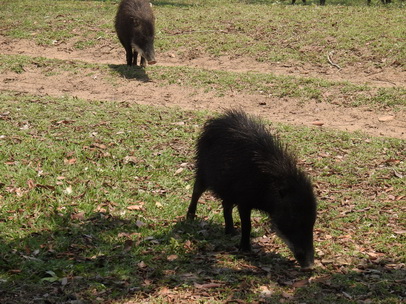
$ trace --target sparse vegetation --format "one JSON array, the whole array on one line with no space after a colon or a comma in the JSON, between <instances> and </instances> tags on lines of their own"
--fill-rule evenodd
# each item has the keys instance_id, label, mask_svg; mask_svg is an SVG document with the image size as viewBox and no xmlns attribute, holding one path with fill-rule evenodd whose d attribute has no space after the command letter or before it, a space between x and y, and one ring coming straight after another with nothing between
<instances>
[{"instance_id":1,"label":"sparse vegetation","mask_svg":"<svg viewBox=\"0 0 406 304\"><path fill-rule=\"evenodd\" d=\"M370 298L374 302L401 302L403 264L405 257L402 238L404 183L405 166L404 159L405 144L402 140L369 138L362 135L337 132L321 132L314 129L272 125L273 130L296 150L304 167L313 177L319 199L319 217L316 229L318 268L311 276L299 273L293 265L293 260L284 244L272 234L265 234L263 218L258 214L254 220L257 248L254 256L238 255L234 246L238 240L223 236L220 204L208 195L199 207L200 221L194 225L182 222L191 192L193 155L193 143L207 114L107 102L93 102L68 98L49 98L2 93L1 98L1 205L0 214L2 265L1 279L4 299L12 303L15 296L21 304L30 299L33 289L35 296L66 301L74 296L89 302L136 298L140 302L146 295L154 304L168 296L178 298L196 293L199 298L219 303L228 298L258 301L262 296L306 301L316 295L322 302L326 291L333 301L346 299L346 293L354 299ZM51 290L59 285L63 292L58 295ZM206 289L215 291L204 296L200 293ZM364 290L364 283L369 285L368 291Z\"/></svg>"},{"instance_id":2,"label":"sparse vegetation","mask_svg":"<svg viewBox=\"0 0 406 304\"><path fill-rule=\"evenodd\" d=\"M198 222L192 223L183 221L192 191L194 143L206 119L217 114L207 111L187 111L177 108L144 106L134 103L77 98L73 90L62 94L28 93L16 85L13 90L0 90L0 302L9 304L44 303L325 303L403 303L405 299L405 206L406 140L269 122L269 128L297 153L300 166L312 176L320 207L315 231L316 269L311 273L301 273L286 245L267 228L267 219L259 212L253 215L253 255L241 254L235 249L240 237L224 236L221 205L211 194L205 194L198 207ZM375 0L369 8L365 1L327 0L326 8L314 5L317 1L291 6L290 2L234 0L169 0L153 1L157 28L156 52L184 54L185 58L201 54L237 58L242 56L262 62L317 65L326 60L326 53L334 50L334 58L343 67L363 63L377 69L405 67L405 2L398 1L386 6ZM103 79L107 90L121 81L136 82L141 86L152 80L156 86L194 87L220 95L243 93L270 95L300 103L337 101L346 109L361 105L373 111L383 108L405 113L405 87L384 87L325 79L321 77L295 77L270 73L209 70L196 67L155 65L145 70L118 65L49 58L45 56L1 53L0 72L28 76L34 86L36 79L31 75L83 75ZM33 41L42 47L59 47L68 42L76 49L90 49L106 44L119 44L112 27L117 1L0 0L0 34L2 38Z\"/></svg>"},{"instance_id":3,"label":"sparse vegetation","mask_svg":"<svg viewBox=\"0 0 406 304\"><path fill-rule=\"evenodd\" d=\"M367 85L355 85L351 83L339 81L335 82L313 78L308 78L288 76L283 76L254 72L248 72L212 71L186 67L149 67L148 75L156 82L162 85L176 84L181 85L187 84L193 87L215 92L217 95L230 94L230 92L253 93L265 96L272 96L281 98L288 97L303 102L311 100L330 102L337 99L343 100L341 105L345 107L352 107L361 105L382 108L392 108L396 110L405 110L406 88L377 88ZM114 84L121 74L128 78L148 79L139 69L134 69L118 66L107 66L103 64L91 64L83 62L68 62L63 60L15 55L0 55L0 59L4 64L0 67L0 71L12 71L20 74L26 69L34 69L41 74L52 75L65 71L73 75L84 75L97 72L109 83ZM351 98L346 100L350 94Z\"/></svg>"},{"instance_id":4,"label":"sparse vegetation","mask_svg":"<svg viewBox=\"0 0 406 304\"><path fill-rule=\"evenodd\" d=\"M152 1L155 8L157 33L156 48L162 52L187 48L197 48L214 55L225 55L233 57L248 56L261 61L300 61L315 64L325 61L325 57L328 52L334 50L342 65L352 65L358 62L369 62L383 66L398 65L404 66L406 60L404 14L404 3L399 0L388 6L382 6L378 0L371 6L366 6L366 1L347 1L352 5L342 6L345 1L329 1L327 8L314 5L290 5L290 0L280 4L273 1L247 1L231 0L218 2L210 0L194 1L181 1ZM60 44L70 39L80 39L76 46L82 48L91 42L106 41L116 42L113 24L117 1L61 1L3 0L3 9L0 13L3 34L17 38L34 39L37 43L47 45Z\"/></svg>"}]
</instances>

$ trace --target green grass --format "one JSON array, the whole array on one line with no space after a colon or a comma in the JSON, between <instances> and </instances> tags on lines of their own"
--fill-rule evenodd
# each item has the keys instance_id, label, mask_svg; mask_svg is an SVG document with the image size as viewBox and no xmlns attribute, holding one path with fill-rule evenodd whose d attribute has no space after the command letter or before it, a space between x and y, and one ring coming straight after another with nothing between
<instances>
[{"instance_id":1,"label":"green grass","mask_svg":"<svg viewBox=\"0 0 406 304\"><path fill-rule=\"evenodd\" d=\"M404 40L406 26L404 21L405 7L403 1L396 1L392 4L384 6L378 0L368 7L364 1L328 1L325 7L314 5L289 5L289 0L281 3L270 1L181 1L154 1L157 33L155 46L158 52L178 51L180 48L193 49L197 48L209 54L236 57L251 57L263 62L291 61L318 64L323 63L328 52L335 51L335 57L342 68L359 63L370 62L371 67L403 66L406 61L406 50ZM117 7L117 1L61 1L3 0L0 15L2 34L15 38L34 39L38 44L47 45L67 42L73 39L77 48L94 47L103 42L119 44L112 26Z\"/></svg>"},{"instance_id":2,"label":"green grass","mask_svg":"<svg viewBox=\"0 0 406 304\"><path fill-rule=\"evenodd\" d=\"M0 303L224 303L228 302L271 303L403 303L405 292L405 208L406 142L400 139L370 137L360 133L350 133L269 123L269 128L296 152L301 167L312 176L319 204L315 233L316 269L312 274L300 272L285 244L268 230L268 220L258 212L253 214L254 254L241 254L235 249L240 237L224 236L221 204L208 193L201 198L197 213L199 218L195 223L183 222L192 191L194 143L206 119L216 113L141 106L136 104L83 100L68 95L64 97L39 96L2 90L0 96ZM334 60L344 68L361 63L371 68L404 67L406 61L404 37L406 32L405 5L400 1L384 6L377 0L368 8L365 1L327 0L326 8L315 5L316 1L290 6L290 1L242 0L169 0L153 1L157 28L156 51L181 54L196 51L205 55L253 58L261 62L312 65L326 64L326 54L334 50ZM406 96L404 87L384 88L313 78L278 76L272 73L211 71L199 68L151 66L145 70L113 65L91 64L86 62L1 54L0 73L22 73L33 71L51 77L63 73L68 77L98 73L108 88L122 83L123 79L146 81L151 78L156 85L182 84L223 95L232 92L290 98L300 103L311 101L338 102L344 107L365 106L372 109L388 108L404 112ZM28 39L50 48L65 43L84 50L107 44L120 45L112 27L118 1L100 1L0 0L0 35L18 39Z\"/></svg>"},{"instance_id":3,"label":"green grass","mask_svg":"<svg viewBox=\"0 0 406 304\"><path fill-rule=\"evenodd\" d=\"M266 234L271 238L257 240L260 246L254 255L240 255L234 250L239 238L224 237L221 207L209 194L204 197L198 207L199 222L193 224L183 222L193 183L193 145L205 120L213 114L108 102L100 102L68 98L43 97L3 92L0 96L0 276L1 298L8 303L30 303L32 297L61 302L74 299L89 303L122 303L133 298L137 302L149 297L152 303L166 303L171 296L180 303L194 296L198 301L220 303L230 298L258 302L265 287L271 292L266 295L269 302L289 299L299 302L346 302L349 296L356 302L369 299L373 303L401 303L405 256L402 229L405 188L404 177L406 170L404 161L405 142L401 140L369 137L365 135L273 124L269 127L297 153L302 167L312 176L319 201L319 215L315 231L318 267L304 287L295 287L294 283L309 279L310 275L298 272L285 245L272 234ZM259 213L253 219L254 237L262 237L266 232L266 221Z\"/></svg>"},{"instance_id":4,"label":"green grass","mask_svg":"<svg viewBox=\"0 0 406 304\"><path fill-rule=\"evenodd\" d=\"M39 45L51 45L56 42L61 43L78 36L86 41L95 39L99 37L107 38L107 33L112 33L111 18L112 6L102 2L86 1L21 1L3 0L1 3L3 8L0 14L0 20L2 20L2 32L15 38L34 39ZM94 24L94 20L97 20L97 25Z\"/></svg>"},{"instance_id":5,"label":"green grass","mask_svg":"<svg viewBox=\"0 0 406 304\"><path fill-rule=\"evenodd\" d=\"M340 81L329 81L320 79L288 76L278 76L271 73L245 72L236 72L209 70L187 67L169 67L155 66L149 67L146 75L143 70L130 68L124 66L93 64L77 61L68 61L56 59L49 59L42 57L32 57L20 55L0 55L0 59L3 64L0 68L0 72L8 72L23 73L27 70L34 70L48 76L52 76L61 72L69 72L70 76L79 75L87 75L97 72L101 74L107 85L113 86L119 84L122 77L143 80L153 79L155 83L163 86L173 84L186 85L201 89L214 92L218 95L230 94L236 92L248 94L257 94L272 97L282 98L286 97L293 98L300 102L307 102L312 100L337 103L340 99L340 104L345 107L364 106L383 108L392 108L396 110L405 110L406 90L400 87L388 88L376 88L367 84L357 85Z\"/></svg>"},{"instance_id":6,"label":"green grass","mask_svg":"<svg viewBox=\"0 0 406 304\"><path fill-rule=\"evenodd\" d=\"M405 60L405 45L402 39L406 29L397 27L403 18L404 10L388 10L384 8L354 7L283 6L277 5L245 5L230 3L217 6L208 6L205 11L200 7L186 7L182 9L162 8L163 16L162 27L157 22L157 27L162 29L164 38L156 42L159 47L163 43L162 50L169 50L174 46L184 46L204 48L205 52L217 55L226 55L235 57L246 56L252 57L260 61L284 61L289 60L316 63L324 62L326 54L330 51L335 50L340 61L344 66L368 59L373 56L388 57L394 60L389 64L396 64ZM391 25L381 21L381 14L386 15ZM158 21L161 15L161 11L159 7L157 11ZM188 15L187 22L180 15Z\"/></svg>"}]
</instances>

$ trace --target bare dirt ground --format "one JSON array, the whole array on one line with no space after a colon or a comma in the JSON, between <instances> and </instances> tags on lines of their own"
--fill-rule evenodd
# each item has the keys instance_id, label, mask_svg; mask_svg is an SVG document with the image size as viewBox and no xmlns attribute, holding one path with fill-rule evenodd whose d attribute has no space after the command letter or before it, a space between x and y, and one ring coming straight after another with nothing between
<instances>
[{"instance_id":1,"label":"bare dirt ground","mask_svg":"<svg viewBox=\"0 0 406 304\"><path fill-rule=\"evenodd\" d=\"M158 84L152 79L148 82L124 78L112 85L102 79L104 75L73 75L69 73L47 76L34 68L21 73L7 72L0 75L0 89L40 95L60 96L65 95L92 100L111 100L119 102L135 102L140 104L166 106L171 107L176 106L186 110L205 109L218 111L228 108L240 107L250 113L257 114L272 121L349 131L361 131L371 135L406 139L406 116L404 111L373 109L369 107L343 107L339 101L331 103L314 101L298 104L296 100L266 96L262 94L249 94L231 93L221 97L182 84L163 86ZM318 65L287 63L260 63L252 59L220 57L213 58L196 50L187 52L157 54L158 65L167 66L187 66L207 69L240 72L252 71L302 77L314 77L337 81L347 81L358 84L366 83L375 87L406 87L406 71L399 68L373 68L360 65L338 69L326 62ZM47 58L118 65L125 63L124 49L120 46L104 44L100 47L83 50L73 49L73 42L48 47L40 46L29 40L14 40L0 35L0 54L21 54L35 57L39 56Z\"/></svg>"}]
</instances>

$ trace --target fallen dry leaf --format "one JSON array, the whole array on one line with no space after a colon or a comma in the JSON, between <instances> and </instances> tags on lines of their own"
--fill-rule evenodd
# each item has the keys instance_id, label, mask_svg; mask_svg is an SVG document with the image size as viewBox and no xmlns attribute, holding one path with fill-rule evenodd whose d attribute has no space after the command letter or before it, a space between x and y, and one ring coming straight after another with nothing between
<instances>
[{"instance_id":1,"label":"fallen dry leaf","mask_svg":"<svg viewBox=\"0 0 406 304\"><path fill-rule=\"evenodd\" d=\"M178 259L178 255L172 254L174 255L169 255L167 258L168 261L173 261L177 259Z\"/></svg>"},{"instance_id":2,"label":"fallen dry leaf","mask_svg":"<svg viewBox=\"0 0 406 304\"><path fill-rule=\"evenodd\" d=\"M304 279L304 280L297 281L292 284L293 287L298 288L303 287L309 284L309 283L308 279Z\"/></svg>"},{"instance_id":3,"label":"fallen dry leaf","mask_svg":"<svg viewBox=\"0 0 406 304\"><path fill-rule=\"evenodd\" d=\"M125 158L124 156L123 163L126 164L133 164L133 165L138 163L140 161L134 156L126 156Z\"/></svg>"},{"instance_id":4,"label":"fallen dry leaf","mask_svg":"<svg viewBox=\"0 0 406 304\"><path fill-rule=\"evenodd\" d=\"M267 286L261 286L259 287L260 293L260 295L263 297L269 297L273 295L274 291L272 290Z\"/></svg>"},{"instance_id":5,"label":"fallen dry leaf","mask_svg":"<svg viewBox=\"0 0 406 304\"><path fill-rule=\"evenodd\" d=\"M36 187L39 188L50 190L55 190L55 187L50 185L46 185L36 184Z\"/></svg>"},{"instance_id":6,"label":"fallen dry leaf","mask_svg":"<svg viewBox=\"0 0 406 304\"><path fill-rule=\"evenodd\" d=\"M75 120L59 120L61 121L57 121L56 124L69 124L75 122Z\"/></svg>"},{"instance_id":7,"label":"fallen dry leaf","mask_svg":"<svg viewBox=\"0 0 406 304\"><path fill-rule=\"evenodd\" d=\"M210 283L202 284L194 283L194 286L199 289L204 289L217 288L222 286L224 284L216 283Z\"/></svg>"},{"instance_id":8,"label":"fallen dry leaf","mask_svg":"<svg viewBox=\"0 0 406 304\"><path fill-rule=\"evenodd\" d=\"M191 250L192 248L192 242L189 240L187 240L184 245L184 248Z\"/></svg>"},{"instance_id":9,"label":"fallen dry leaf","mask_svg":"<svg viewBox=\"0 0 406 304\"><path fill-rule=\"evenodd\" d=\"M28 188L31 189L35 188L36 186L35 182L31 179L30 178L27 182Z\"/></svg>"},{"instance_id":10,"label":"fallen dry leaf","mask_svg":"<svg viewBox=\"0 0 406 304\"><path fill-rule=\"evenodd\" d=\"M136 202L138 203L133 205L127 206L128 211L129 210L144 210L143 206L144 206L145 203L143 202Z\"/></svg>"},{"instance_id":11,"label":"fallen dry leaf","mask_svg":"<svg viewBox=\"0 0 406 304\"><path fill-rule=\"evenodd\" d=\"M181 121L181 122L170 123L173 125L181 126L185 125L185 122Z\"/></svg>"},{"instance_id":12,"label":"fallen dry leaf","mask_svg":"<svg viewBox=\"0 0 406 304\"><path fill-rule=\"evenodd\" d=\"M107 148L107 146L103 144L94 143L90 145L91 148L96 147L94 148L105 149Z\"/></svg>"},{"instance_id":13,"label":"fallen dry leaf","mask_svg":"<svg viewBox=\"0 0 406 304\"><path fill-rule=\"evenodd\" d=\"M73 191L71 186L68 186L63 192L67 194L72 194Z\"/></svg>"},{"instance_id":14,"label":"fallen dry leaf","mask_svg":"<svg viewBox=\"0 0 406 304\"><path fill-rule=\"evenodd\" d=\"M182 168L177 169L174 174L175 175L177 175L181 173L184 169L185 168L180 167Z\"/></svg>"},{"instance_id":15,"label":"fallen dry leaf","mask_svg":"<svg viewBox=\"0 0 406 304\"><path fill-rule=\"evenodd\" d=\"M71 219L76 220L84 220L85 218L85 214L84 212L81 212L77 213L71 214Z\"/></svg>"},{"instance_id":16,"label":"fallen dry leaf","mask_svg":"<svg viewBox=\"0 0 406 304\"><path fill-rule=\"evenodd\" d=\"M144 208L140 205L130 205L132 206L127 206L127 209L130 210L141 210Z\"/></svg>"},{"instance_id":17,"label":"fallen dry leaf","mask_svg":"<svg viewBox=\"0 0 406 304\"><path fill-rule=\"evenodd\" d=\"M373 252L366 252L367 256L368 255L371 260L375 260L379 258L380 257L384 256L384 254L383 253Z\"/></svg>"},{"instance_id":18,"label":"fallen dry leaf","mask_svg":"<svg viewBox=\"0 0 406 304\"><path fill-rule=\"evenodd\" d=\"M391 158L386 160L383 162L389 165L393 164L397 164L401 162L401 160L399 159L395 159Z\"/></svg>"},{"instance_id":19,"label":"fallen dry leaf","mask_svg":"<svg viewBox=\"0 0 406 304\"><path fill-rule=\"evenodd\" d=\"M171 293L170 289L166 287L164 287L162 288L158 291L159 296L160 295L166 295Z\"/></svg>"},{"instance_id":20,"label":"fallen dry leaf","mask_svg":"<svg viewBox=\"0 0 406 304\"><path fill-rule=\"evenodd\" d=\"M313 279L313 277L309 279L309 282L312 283L325 283L325 284L329 282L330 281L332 277L329 275L324 275L326 276L314 277Z\"/></svg>"},{"instance_id":21,"label":"fallen dry leaf","mask_svg":"<svg viewBox=\"0 0 406 304\"><path fill-rule=\"evenodd\" d=\"M67 165L72 165L76 163L77 159L75 158L67 159L66 157L64 160L64 164Z\"/></svg>"}]
</instances>

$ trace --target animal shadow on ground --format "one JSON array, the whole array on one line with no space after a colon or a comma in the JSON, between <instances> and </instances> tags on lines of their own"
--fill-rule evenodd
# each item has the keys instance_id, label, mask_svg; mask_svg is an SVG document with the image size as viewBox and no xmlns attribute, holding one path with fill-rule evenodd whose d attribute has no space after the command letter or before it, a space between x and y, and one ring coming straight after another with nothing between
<instances>
[{"instance_id":1,"label":"animal shadow on ground","mask_svg":"<svg viewBox=\"0 0 406 304\"><path fill-rule=\"evenodd\" d=\"M223 225L199 219L195 219L194 221L184 220L179 221L174 225L171 233L176 237L181 239L184 244L190 241L195 242L199 247L193 249L193 254L188 262L193 265L192 269L199 269L197 273L203 273L206 280L218 280L223 276L231 277L233 281L245 281L247 276L254 276L266 278L270 278L276 283L283 282L293 278L291 276L299 273L299 268L293 260L284 257L276 252L270 252L263 246L253 241L253 248L252 252L243 252L239 251L238 246L240 239L240 228L237 233L231 236L225 234Z\"/></svg>"},{"instance_id":2,"label":"animal shadow on ground","mask_svg":"<svg viewBox=\"0 0 406 304\"><path fill-rule=\"evenodd\" d=\"M0 239L0 303L14 304L43 303L109 303L116 299L147 299L155 296L159 297L164 290L198 292L205 288L232 288L235 299L247 299L258 294L258 286L284 286L298 279L309 278L314 274L300 272L298 267L293 261L273 252L265 252L266 246L259 246L253 241L254 253L250 254L240 253L237 248L240 235L232 236L224 235L224 224L206 220L185 221L180 217L176 220L149 221L136 215L131 219L124 219L119 216L98 212L80 216L64 211L48 217L54 228L46 229L11 240ZM293 300L301 301L309 298L308 292L318 300L313 303L323 303L328 300L348 300L348 295L360 300L356 293L384 301L403 296L404 270L392 270L378 265L364 265L368 271L357 273L349 268L347 273L330 273L319 282L312 283L310 288L305 287L296 289L289 297ZM268 300L278 302L281 294L271 294ZM377 274L385 279L376 279Z\"/></svg>"},{"instance_id":3,"label":"animal shadow on ground","mask_svg":"<svg viewBox=\"0 0 406 304\"><path fill-rule=\"evenodd\" d=\"M171 233L175 236L184 235L183 242L193 239L201 243L207 242L207 246L194 251L193 256L188 261L197 273L205 273L207 282L224 282L224 284L234 286L235 293L229 303L246 303L245 299L260 292L263 303L281 303L281 299L290 303L306 302L310 298L315 300L311 303L327 303L334 302L347 303L351 302L368 303L401 303L406 294L405 284L406 271L403 263L396 263L389 257L374 261L366 259L360 260L360 265L343 265L327 269L323 266L324 270L317 267L313 272L302 272L293 259L288 259L275 252L269 251L272 241L265 245L261 241L262 237L256 239L252 237L253 253L240 253L237 248L240 237L239 232L234 236L225 235L223 226L200 220L194 221L181 221L175 224ZM286 287L289 292L282 295L278 292L271 291L279 287ZM221 261L226 261L226 265L232 265L224 267ZM266 234L275 233L267 229ZM253 221L253 227L259 224ZM259 286L265 289L259 291ZM253 277L255 279L248 283Z\"/></svg>"},{"instance_id":4,"label":"animal shadow on ground","mask_svg":"<svg viewBox=\"0 0 406 304\"><path fill-rule=\"evenodd\" d=\"M256 275L267 276L267 271L261 269L265 259L276 258L286 267L287 261L278 255L264 256L240 254L236 248L236 237L225 236L223 225L207 221L197 220L193 222L172 220L148 223L148 220L124 219L118 216L97 212L84 216L76 216L67 212L49 216L48 220L56 224L55 228L29 234L23 237L10 240L0 239L0 303L14 304L43 303L94 303L96 298L106 301L151 295L158 292L163 288L176 288L189 285L192 289L196 284L203 284L216 280L228 283L224 276L232 278L232 281L244 281L246 275ZM235 260L242 265L235 267L223 263L224 259Z\"/></svg>"},{"instance_id":5,"label":"animal shadow on ground","mask_svg":"<svg viewBox=\"0 0 406 304\"><path fill-rule=\"evenodd\" d=\"M129 66L125 64L119 65L111 64L110 63L109 68L118 73L123 77L127 79L135 79L142 82L147 82L151 81L144 68L137 66Z\"/></svg>"}]
</instances>

